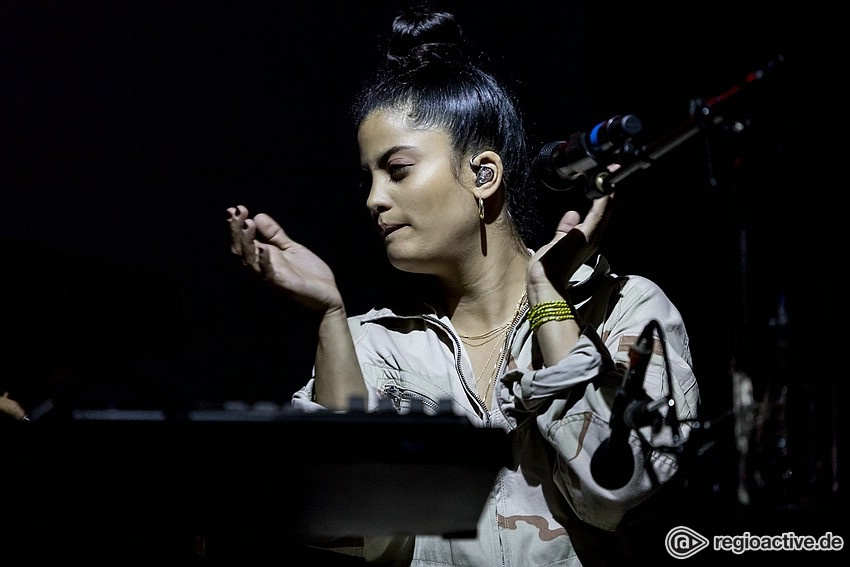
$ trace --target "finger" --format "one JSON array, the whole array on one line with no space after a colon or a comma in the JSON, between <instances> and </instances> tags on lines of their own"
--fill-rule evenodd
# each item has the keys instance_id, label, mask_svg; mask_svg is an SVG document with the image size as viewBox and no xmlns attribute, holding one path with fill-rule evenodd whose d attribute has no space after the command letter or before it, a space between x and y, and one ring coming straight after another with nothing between
<instances>
[{"instance_id":1,"label":"finger","mask_svg":"<svg viewBox=\"0 0 850 567\"><path fill-rule=\"evenodd\" d=\"M565 213L560 220L556 229L556 232L568 233L569 231L580 223L581 217L577 211L572 210Z\"/></svg>"},{"instance_id":2,"label":"finger","mask_svg":"<svg viewBox=\"0 0 850 567\"><path fill-rule=\"evenodd\" d=\"M256 269L262 273L266 272L270 266L270 254L268 249L267 251L267 245L265 245L255 241L255 249L254 260Z\"/></svg>"},{"instance_id":3,"label":"finger","mask_svg":"<svg viewBox=\"0 0 850 567\"><path fill-rule=\"evenodd\" d=\"M228 217L228 221L231 222L238 220L241 221L248 217L248 212L247 208L241 205L236 206L227 208Z\"/></svg>"},{"instance_id":4,"label":"finger","mask_svg":"<svg viewBox=\"0 0 850 567\"><path fill-rule=\"evenodd\" d=\"M611 195L606 195L601 197L600 197L593 200L591 207L587 213L585 223L590 222L597 223L603 216L608 207L608 204L612 197Z\"/></svg>"},{"instance_id":5,"label":"finger","mask_svg":"<svg viewBox=\"0 0 850 567\"><path fill-rule=\"evenodd\" d=\"M585 233L589 235L589 239L593 241L598 241L604 231L611 214L612 208L609 206L614 194L610 194L605 196L595 199L591 207L586 216L582 227Z\"/></svg>"},{"instance_id":6,"label":"finger","mask_svg":"<svg viewBox=\"0 0 850 567\"><path fill-rule=\"evenodd\" d=\"M293 240L287 235L283 229L273 218L266 214L260 212L254 219L255 224L258 231L265 241L281 249L285 249L293 244Z\"/></svg>"},{"instance_id":7,"label":"finger","mask_svg":"<svg viewBox=\"0 0 850 567\"><path fill-rule=\"evenodd\" d=\"M227 208L227 212L231 217L235 217L241 215L247 216L247 208L241 205L235 205L237 206Z\"/></svg>"},{"instance_id":8,"label":"finger","mask_svg":"<svg viewBox=\"0 0 850 567\"><path fill-rule=\"evenodd\" d=\"M248 214L248 210L240 205L227 208L228 216L228 221L231 237L231 251L233 254L242 255L242 248L241 244L243 234L242 234Z\"/></svg>"},{"instance_id":9,"label":"finger","mask_svg":"<svg viewBox=\"0 0 850 567\"><path fill-rule=\"evenodd\" d=\"M545 253L539 260L543 267L547 277L558 290L563 292L568 286L570 277L574 270L578 258L583 256L582 252L587 244L585 234L579 229L573 229L557 240Z\"/></svg>"},{"instance_id":10,"label":"finger","mask_svg":"<svg viewBox=\"0 0 850 567\"><path fill-rule=\"evenodd\" d=\"M240 231L239 243L238 248L238 253L241 257L243 263L251 267L256 271L260 269L259 265L258 252L256 244L256 225L254 219L246 218Z\"/></svg>"},{"instance_id":11,"label":"finger","mask_svg":"<svg viewBox=\"0 0 850 567\"><path fill-rule=\"evenodd\" d=\"M579 251L583 249L587 242L585 235L580 229L571 230L561 237L554 240L554 244L545 253L540 259L545 268L550 265L560 265L567 264Z\"/></svg>"}]
</instances>

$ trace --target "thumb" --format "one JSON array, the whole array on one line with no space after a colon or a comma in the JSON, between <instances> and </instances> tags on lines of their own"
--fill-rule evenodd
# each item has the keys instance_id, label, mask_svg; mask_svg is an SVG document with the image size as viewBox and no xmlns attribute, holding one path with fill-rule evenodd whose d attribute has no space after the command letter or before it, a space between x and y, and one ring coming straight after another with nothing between
<instances>
[{"instance_id":1,"label":"thumb","mask_svg":"<svg viewBox=\"0 0 850 567\"><path fill-rule=\"evenodd\" d=\"M255 224L261 236L269 243L281 248L285 248L293 242L291 238L287 235L280 225L271 217L263 212L254 217Z\"/></svg>"},{"instance_id":2,"label":"thumb","mask_svg":"<svg viewBox=\"0 0 850 567\"><path fill-rule=\"evenodd\" d=\"M574 210L570 210L565 213L560 220L556 228L556 232L567 233L581 222L581 218L578 212Z\"/></svg>"}]
</instances>

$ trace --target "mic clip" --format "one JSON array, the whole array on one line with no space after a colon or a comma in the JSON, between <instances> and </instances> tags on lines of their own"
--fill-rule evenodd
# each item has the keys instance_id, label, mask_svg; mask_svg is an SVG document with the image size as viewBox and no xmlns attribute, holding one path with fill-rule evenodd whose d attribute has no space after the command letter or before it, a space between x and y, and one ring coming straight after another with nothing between
<instances>
[{"instance_id":1,"label":"mic clip","mask_svg":"<svg viewBox=\"0 0 850 567\"><path fill-rule=\"evenodd\" d=\"M534 175L549 189L560 192L573 190L580 185L584 185L586 196L592 200L613 192L613 186L606 180L611 172L617 169L614 165L631 164L639 158L642 150L633 139L642 131L642 124L635 115L618 115L598 124L587 133L579 132L573 133L568 139L547 143L539 152L533 164Z\"/></svg>"},{"instance_id":2,"label":"mic clip","mask_svg":"<svg viewBox=\"0 0 850 567\"><path fill-rule=\"evenodd\" d=\"M639 400L632 400L627 403L623 413L623 423L627 428L636 430L646 426L651 426L653 431L657 433L662 427L664 420L662 415L659 410L668 404L667 400L663 398L652 400L648 396L644 396L644 398Z\"/></svg>"}]
</instances>

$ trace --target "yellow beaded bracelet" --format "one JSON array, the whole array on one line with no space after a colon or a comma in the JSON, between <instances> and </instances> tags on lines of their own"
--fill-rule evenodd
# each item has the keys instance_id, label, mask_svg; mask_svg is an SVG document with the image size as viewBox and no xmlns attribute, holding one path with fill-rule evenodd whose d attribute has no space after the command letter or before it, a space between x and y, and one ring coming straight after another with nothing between
<instances>
[{"instance_id":1,"label":"yellow beaded bracelet","mask_svg":"<svg viewBox=\"0 0 850 567\"><path fill-rule=\"evenodd\" d=\"M559 321L575 319L573 308L567 301L552 301L550 302L540 302L530 307L528 317L531 329L534 333L544 323L552 321Z\"/></svg>"}]
</instances>

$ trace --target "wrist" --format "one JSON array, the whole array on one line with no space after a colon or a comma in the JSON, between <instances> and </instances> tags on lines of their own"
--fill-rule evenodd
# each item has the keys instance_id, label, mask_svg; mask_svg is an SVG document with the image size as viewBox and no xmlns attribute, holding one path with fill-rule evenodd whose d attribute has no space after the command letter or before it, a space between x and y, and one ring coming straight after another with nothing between
<instances>
[{"instance_id":1,"label":"wrist","mask_svg":"<svg viewBox=\"0 0 850 567\"><path fill-rule=\"evenodd\" d=\"M539 303L557 301L567 301L568 303L572 303L568 297L566 297L550 284L551 285L528 285L527 290L527 295L530 307Z\"/></svg>"},{"instance_id":2,"label":"wrist","mask_svg":"<svg viewBox=\"0 0 850 567\"><path fill-rule=\"evenodd\" d=\"M528 318L532 332L537 332L540 328L544 324L556 321L575 321L577 318L576 308L563 298L555 300L538 302L530 306L528 314Z\"/></svg>"}]
</instances>

